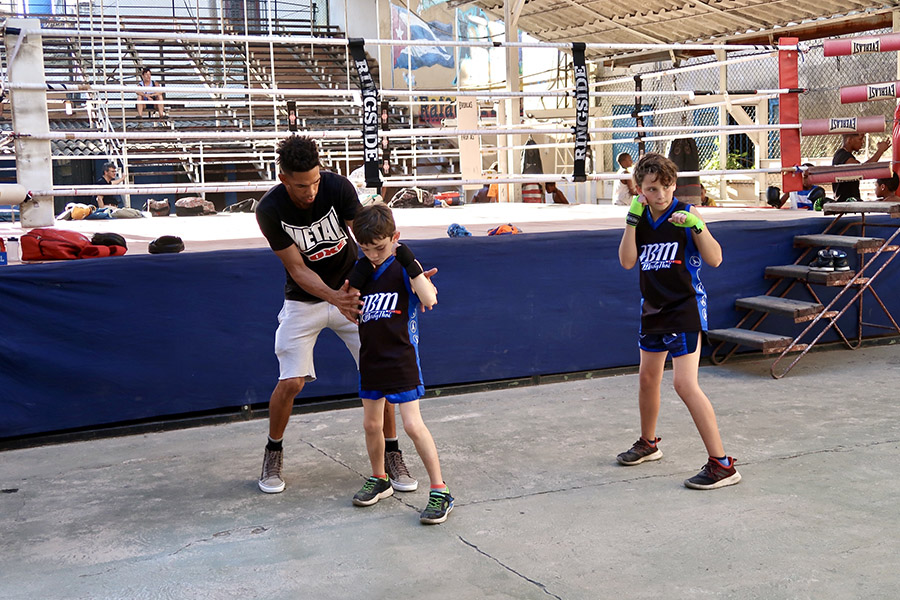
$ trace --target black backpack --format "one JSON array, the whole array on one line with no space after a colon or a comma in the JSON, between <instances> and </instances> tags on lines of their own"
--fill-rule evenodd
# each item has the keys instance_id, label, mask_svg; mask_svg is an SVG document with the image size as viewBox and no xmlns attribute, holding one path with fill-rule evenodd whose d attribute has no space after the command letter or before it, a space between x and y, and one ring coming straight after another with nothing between
<instances>
[{"instance_id":1,"label":"black backpack","mask_svg":"<svg viewBox=\"0 0 900 600\"><path fill-rule=\"evenodd\" d=\"M120 246L127 249L127 244L125 238L119 234L115 233L100 233L98 232L93 235L90 242L95 245L116 246Z\"/></svg>"},{"instance_id":2,"label":"black backpack","mask_svg":"<svg viewBox=\"0 0 900 600\"><path fill-rule=\"evenodd\" d=\"M168 235L164 235L150 242L148 249L150 254L171 253L179 253L185 249L184 242L180 237Z\"/></svg>"}]
</instances>

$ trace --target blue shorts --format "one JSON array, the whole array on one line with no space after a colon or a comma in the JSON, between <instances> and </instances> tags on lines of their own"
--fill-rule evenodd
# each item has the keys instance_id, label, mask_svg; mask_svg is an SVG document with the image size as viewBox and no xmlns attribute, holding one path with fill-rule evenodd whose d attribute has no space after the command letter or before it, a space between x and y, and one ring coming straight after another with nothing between
<instances>
[{"instance_id":1,"label":"blue shorts","mask_svg":"<svg viewBox=\"0 0 900 600\"><path fill-rule=\"evenodd\" d=\"M384 397L390 404L396 404L414 401L423 397L425 393L424 386L420 385L414 389L397 393L385 394L384 392L373 390L360 390L360 397L363 399L378 400Z\"/></svg>"},{"instance_id":2,"label":"blue shorts","mask_svg":"<svg viewBox=\"0 0 900 600\"><path fill-rule=\"evenodd\" d=\"M699 332L682 332L678 333L657 334L653 333L639 335L639 349L649 352L670 352L672 357L679 357L693 353L697 349L699 338Z\"/></svg>"}]
</instances>

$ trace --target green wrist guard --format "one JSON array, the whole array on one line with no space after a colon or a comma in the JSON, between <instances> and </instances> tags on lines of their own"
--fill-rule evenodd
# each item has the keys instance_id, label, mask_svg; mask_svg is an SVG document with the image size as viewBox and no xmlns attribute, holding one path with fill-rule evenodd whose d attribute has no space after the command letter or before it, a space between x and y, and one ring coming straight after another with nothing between
<instances>
[{"instance_id":1,"label":"green wrist guard","mask_svg":"<svg viewBox=\"0 0 900 600\"><path fill-rule=\"evenodd\" d=\"M644 211L645 205L641 203L638 196L634 196L626 218L626 224L629 226L636 227Z\"/></svg>"},{"instance_id":2,"label":"green wrist guard","mask_svg":"<svg viewBox=\"0 0 900 600\"><path fill-rule=\"evenodd\" d=\"M672 223L679 227L692 228L697 233L701 233L704 228L704 224L701 219L687 211L677 211L673 214L682 214L686 215L684 223Z\"/></svg>"}]
</instances>

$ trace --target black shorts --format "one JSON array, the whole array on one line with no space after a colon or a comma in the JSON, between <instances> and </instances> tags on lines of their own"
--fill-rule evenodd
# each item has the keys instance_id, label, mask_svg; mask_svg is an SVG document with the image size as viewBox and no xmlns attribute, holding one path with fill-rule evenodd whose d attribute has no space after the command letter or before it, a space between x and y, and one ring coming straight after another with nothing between
<instances>
[{"instance_id":1,"label":"black shorts","mask_svg":"<svg viewBox=\"0 0 900 600\"><path fill-rule=\"evenodd\" d=\"M654 333L647 334L641 333L639 336L639 349L649 352L670 352L673 358L691 354L697 349L699 340L699 332L683 332L679 333L658 334Z\"/></svg>"}]
</instances>

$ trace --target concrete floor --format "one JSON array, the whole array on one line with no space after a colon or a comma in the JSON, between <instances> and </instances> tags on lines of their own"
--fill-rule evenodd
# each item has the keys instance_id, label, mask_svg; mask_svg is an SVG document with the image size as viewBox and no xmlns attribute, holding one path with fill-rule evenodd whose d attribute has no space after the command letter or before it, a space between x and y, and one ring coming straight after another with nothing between
<instances>
[{"instance_id":1,"label":"concrete floor","mask_svg":"<svg viewBox=\"0 0 900 600\"><path fill-rule=\"evenodd\" d=\"M681 481L697 472L707 458L685 407L671 389L671 372L666 372L659 429L665 459L626 469L613 458L639 436L635 374L435 398L423 401L423 415L435 438L457 506L446 524L421 526L417 517L427 498L427 477L408 439L400 438L412 472L421 480L420 491L394 496L366 509L349 502L367 474L361 408L293 416L286 438L286 492L264 496L256 487L266 429L264 420L0 452L0 595L3 599L190 599L271 598L612 599L705 598L750 599L897 599L900 514L898 507L900 347L882 346L812 353L780 382L768 377L768 359L701 368L701 384L714 403L727 452L735 456L744 479L739 485L709 492L685 489Z\"/></svg>"}]
</instances>

